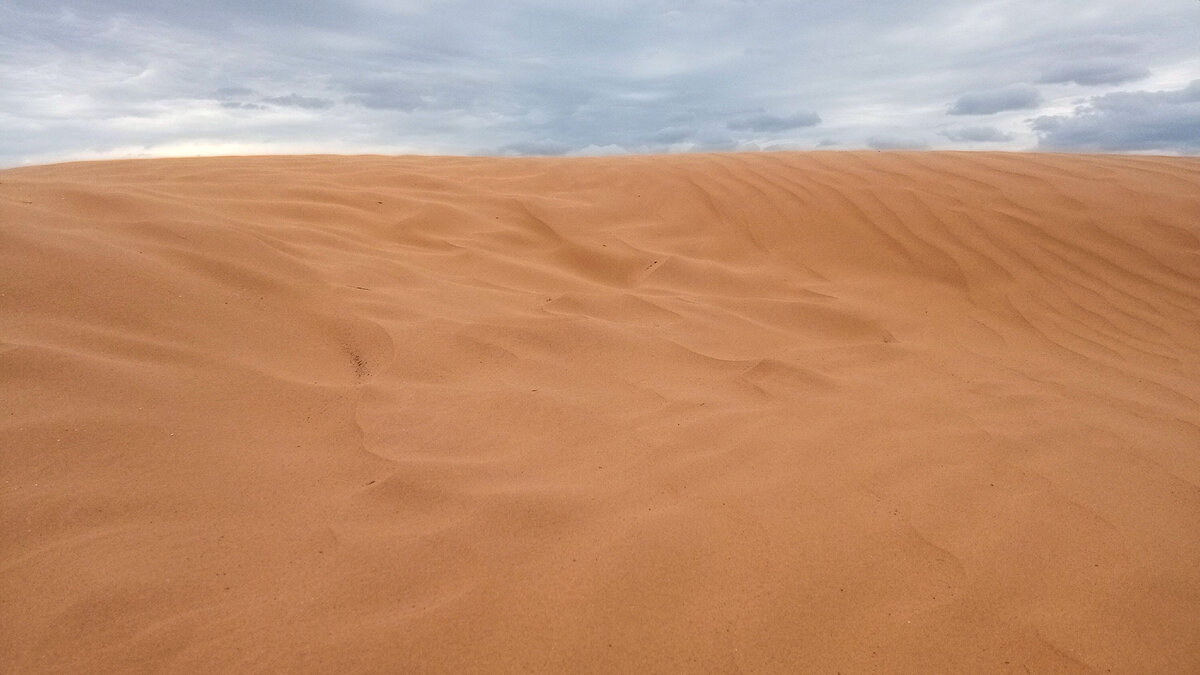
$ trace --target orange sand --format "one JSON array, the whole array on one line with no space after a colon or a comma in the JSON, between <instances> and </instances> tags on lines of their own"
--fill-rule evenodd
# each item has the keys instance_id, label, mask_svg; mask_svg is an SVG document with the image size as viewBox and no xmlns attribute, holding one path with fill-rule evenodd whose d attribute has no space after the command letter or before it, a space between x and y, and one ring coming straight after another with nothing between
<instances>
[{"instance_id":1,"label":"orange sand","mask_svg":"<svg viewBox=\"0 0 1200 675\"><path fill-rule=\"evenodd\" d=\"M1200 161L1194 158L857 152L568 159L270 157L81 163L0 171L0 672L822 672L1200 672Z\"/></svg>"}]
</instances>

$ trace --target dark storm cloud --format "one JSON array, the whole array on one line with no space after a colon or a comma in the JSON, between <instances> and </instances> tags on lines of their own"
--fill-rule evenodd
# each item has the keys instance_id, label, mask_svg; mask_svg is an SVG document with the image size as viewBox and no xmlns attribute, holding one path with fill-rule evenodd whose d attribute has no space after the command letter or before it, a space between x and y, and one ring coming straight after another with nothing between
<instances>
[{"instance_id":1,"label":"dark storm cloud","mask_svg":"<svg viewBox=\"0 0 1200 675\"><path fill-rule=\"evenodd\" d=\"M1145 78L1150 75L1149 69L1135 63L1109 58L1099 58L1082 61L1076 61L1058 64L1048 69L1039 81L1043 83L1073 83L1092 86L1110 84L1120 84Z\"/></svg>"},{"instance_id":2,"label":"dark storm cloud","mask_svg":"<svg viewBox=\"0 0 1200 675\"><path fill-rule=\"evenodd\" d=\"M782 116L767 114L758 114L731 121L726 125L730 130L739 131L774 132L785 131L799 128L815 126L821 122L820 116L813 112L798 112L790 115Z\"/></svg>"},{"instance_id":3,"label":"dark storm cloud","mask_svg":"<svg viewBox=\"0 0 1200 675\"><path fill-rule=\"evenodd\" d=\"M951 115L987 115L1005 111L1024 110L1035 108L1041 103L1041 96L1036 88L1026 85L1016 85L996 90L969 93L962 96L952 105L948 112Z\"/></svg>"},{"instance_id":4,"label":"dark storm cloud","mask_svg":"<svg viewBox=\"0 0 1200 675\"><path fill-rule=\"evenodd\" d=\"M1200 80L1195 80L1183 89L1168 91L1138 91L1116 92L1090 98L1069 115L1041 116L1032 120L1031 126L1038 135L1038 148L1057 150L1110 151L1171 151L1200 152Z\"/></svg>"},{"instance_id":5,"label":"dark storm cloud","mask_svg":"<svg viewBox=\"0 0 1200 675\"><path fill-rule=\"evenodd\" d=\"M1004 142L1013 140L1013 134L1003 132L993 127L966 127L944 130L941 134L952 141L965 143L986 142Z\"/></svg>"}]
</instances>

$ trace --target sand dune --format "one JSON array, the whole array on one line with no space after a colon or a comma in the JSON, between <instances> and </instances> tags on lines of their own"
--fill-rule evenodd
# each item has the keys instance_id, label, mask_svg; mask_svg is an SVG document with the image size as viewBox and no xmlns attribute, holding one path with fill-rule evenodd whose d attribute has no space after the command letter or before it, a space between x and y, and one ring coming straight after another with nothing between
<instances>
[{"instance_id":1,"label":"sand dune","mask_svg":"<svg viewBox=\"0 0 1200 675\"><path fill-rule=\"evenodd\" d=\"M568 159L270 157L81 163L0 171L0 445L2 453L0 672L1034 672L1200 672L1200 159L959 153L812 153Z\"/></svg>"}]
</instances>

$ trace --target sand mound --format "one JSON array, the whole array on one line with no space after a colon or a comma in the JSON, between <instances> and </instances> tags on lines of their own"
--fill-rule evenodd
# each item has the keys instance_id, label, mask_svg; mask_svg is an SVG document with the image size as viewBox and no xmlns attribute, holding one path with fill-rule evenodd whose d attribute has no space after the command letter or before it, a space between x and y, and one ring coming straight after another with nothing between
<instances>
[{"instance_id":1,"label":"sand mound","mask_svg":"<svg viewBox=\"0 0 1200 675\"><path fill-rule=\"evenodd\" d=\"M219 671L530 672L1198 672L1200 659L1200 160L1181 158L929 153L817 153L582 159L291 157L85 163L0 171L0 447L2 451L0 670L7 672Z\"/></svg>"}]
</instances>

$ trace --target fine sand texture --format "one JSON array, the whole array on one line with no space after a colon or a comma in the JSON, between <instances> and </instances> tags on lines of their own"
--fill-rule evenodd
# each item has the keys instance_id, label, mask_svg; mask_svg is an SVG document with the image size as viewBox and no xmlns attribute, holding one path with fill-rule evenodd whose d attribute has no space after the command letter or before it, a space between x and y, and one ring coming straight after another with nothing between
<instances>
[{"instance_id":1,"label":"fine sand texture","mask_svg":"<svg viewBox=\"0 0 1200 675\"><path fill-rule=\"evenodd\" d=\"M846 152L603 158L258 157L93 162L0 171L0 673L48 672L1200 673L1200 159L1036 154Z\"/></svg>"}]
</instances>

